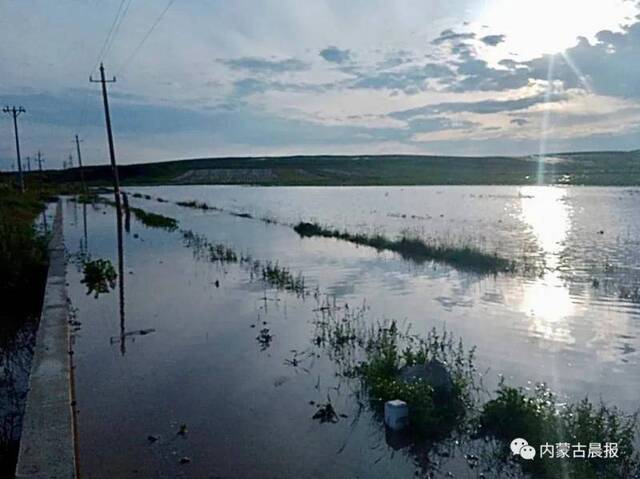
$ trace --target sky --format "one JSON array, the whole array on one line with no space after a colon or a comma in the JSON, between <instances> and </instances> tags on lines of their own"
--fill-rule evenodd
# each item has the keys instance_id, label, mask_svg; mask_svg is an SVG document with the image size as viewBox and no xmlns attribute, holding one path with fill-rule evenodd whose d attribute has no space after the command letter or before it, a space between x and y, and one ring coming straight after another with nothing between
<instances>
[{"instance_id":1,"label":"sky","mask_svg":"<svg viewBox=\"0 0 640 479\"><path fill-rule=\"evenodd\" d=\"M88 82L97 77L100 60L116 82L108 85L117 157L121 164L196 157L313 154L371 154L524 155L583 150L627 150L640 148L640 2L633 0L257 0L1 0L0 5L0 105L23 106L27 111L19 117L22 156L33 156L41 149L48 168L60 168L71 153L75 157L74 134L81 135L84 164L100 164L108 161L100 84ZM16 160L12 118L4 113L0 120L0 169L10 169Z\"/></svg>"}]
</instances>

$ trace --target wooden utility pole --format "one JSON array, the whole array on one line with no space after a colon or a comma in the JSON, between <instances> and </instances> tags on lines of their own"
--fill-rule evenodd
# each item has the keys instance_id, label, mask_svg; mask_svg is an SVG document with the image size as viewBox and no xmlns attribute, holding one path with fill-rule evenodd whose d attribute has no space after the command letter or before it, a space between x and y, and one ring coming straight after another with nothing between
<instances>
[{"instance_id":1,"label":"wooden utility pole","mask_svg":"<svg viewBox=\"0 0 640 479\"><path fill-rule=\"evenodd\" d=\"M27 161L27 171L30 172L31 172L31 167L30 158L31 160L30 156L28 156L26 157Z\"/></svg>"},{"instance_id":2,"label":"wooden utility pole","mask_svg":"<svg viewBox=\"0 0 640 479\"><path fill-rule=\"evenodd\" d=\"M15 136L17 160L19 176L19 181L21 193L25 191L25 186L21 162L20 153L19 136L18 131L17 118L20 114L25 112L25 108L21 107L16 108L16 106L10 107L6 106L3 108L3 112L12 114L13 118Z\"/></svg>"},{"instance_id":3,"label":"wooden utility pole","mask_svg":"<svg viewBox=\"0 0 640 479\"><path fill-rule=\"evenodd\" d=\"M110 116L107 91L107 83L115 83L117 78L113 77L110 81L105 79L105 72L103 64L101 63L99 68L100 72L100 80L94 80L90 76L90 82L101 83L102 87L102 92L104 107L108 141L109 150L113 176L114 192L117 205L120 206L120 191L118 171L115 155L115 151Z\"/></svg>"},{"instance_id":4,"label":"wooden utility pole","mask_svg":"<svg viewBox=\"0 0 640 479\"><path fill-rule=\"evenodd\" d=\"M78 162L80 171L80 175L83 189L84 193L87 194L87 187L85 181L83 169L82 158L81 160L80 142L79 137L76 133L75 137L75 141L76 145Z\"/></svg>"},{"instance_id":5,"label":"wooden utility pole","mask_svg":"<svg viewBox=\"0 0 640 479\"><path fill-rule=\"evenodd\" d=\"M37 153L37 160L39 167L39 171L42 172L42 162L45 161L42 157L41 155L41 151L39 150Z\"/></svg>"}]
</instances>

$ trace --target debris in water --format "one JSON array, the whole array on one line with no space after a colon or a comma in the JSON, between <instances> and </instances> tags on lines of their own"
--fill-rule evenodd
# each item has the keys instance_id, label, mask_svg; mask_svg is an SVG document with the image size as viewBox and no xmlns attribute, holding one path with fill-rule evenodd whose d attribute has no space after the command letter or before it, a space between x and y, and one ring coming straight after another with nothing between
<instances>
[{"instance_id":1,"label":"debris in water","mask_svg":"<svg viewBox=\"0 0 640 479\"><path fill-rule=\"evenodd\" d=\"M149 435L147 438L147 439L150 443L154 443L159 440L159 436L153 435Z\"/></svg>"},{"instance_id":2,"label":"debris in water","mask_svg":"<svg viewBox=\"0 0 640 479\"><path fill-rule=\"evenodd\" d=\"M322 423L330 422L334 423L338 422L338 416L335 411L331 403L327 402L326 404L322 405L318 405L319 409L313 416L312 418L318 420Z\"/></svg>"},{"instance_id":3,"label":"debris in water","mask_svg":"<svg viewBox=\"0 0 640 479\"><path fill-rule=\"evenodd\" d=\"M185 456L181 458L180 457L179 463L182 465L187 464L191 462L191 459L189 457Z\"/></svg>"},{"instance_id":4,"label":"debris in water","mask_svg":"<svg viewBox=\"0 0 640 479\"><path fill-rule=\"evenodd\" d=\"M187 427L186 424L181 424L179 430L177 434L182 436L186 436L187 431Z\"/></svg>"}]
</instances>

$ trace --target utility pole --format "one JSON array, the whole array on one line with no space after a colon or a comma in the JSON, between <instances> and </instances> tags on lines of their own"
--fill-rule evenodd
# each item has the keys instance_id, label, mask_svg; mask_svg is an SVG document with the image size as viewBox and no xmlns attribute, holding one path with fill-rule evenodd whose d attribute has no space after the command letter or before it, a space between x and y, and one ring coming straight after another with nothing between
<instances>
[{"instance_id":1,"label":"utility pole","mask_svg":"<svg viewBox=\"0 0 640 479\"><path fill-rule=\"evenodd\" d=\"M38 149L37 156L37 160L39 167L39 171L42 172L42 162L45 161L42 157L41 155L41 151L39 150Z\"/></svg>"},{"instance_id":2,"label":"utility pole","mask_svg":"<svg viewBox=\"0 0 640 479\"><path fill-rule=\"evenodd\" d=\"M27 171L30 172L31 172L31 167L30 158L31 160L30 156L28 156L26 157L27 161Z\"/></svg>"},{"instance_id":3,"label":"utility pole","mask_svg":"<svg viewBox=\"0 0 640 479\"><path fill-rule=\"evenodd\" d=\"M82 163L80 147L80 142L79 137L76 133L75 138L75 140L77 152L77 156L79 165L81 181L83 189L85 194L87 194L87 188L84 176L83 166Z\"/></svg>"},{"instance_id":4,"label":"utility pole","mask_svg":"<svg viewBox=\"0 0 640 479\"><path fill-rule=\"evenodd\" d=\"M100 72L100 80L94 80L90 76L90 82L101 83L102 87L102 92L104 107L109 150L113 176L114 190L117 205L120 207L120 190L118 172L116 161L111 123L108 100L107 89L107 83L116 83L116 78L114 77L110 80L105 80L105 72L103 64L101 63L99 68Z\"/></svg>"},{"instance_id":5,"label":"utility pole","mask_svg":"<svg viewBox=\"0 0 640 479\"><path fill-rule=\"evenodd\" d=\"M17 122L17 118L20 114L25 112L25 109L21 106L17 108L14 106L10 108L6 105L3 109L3 112L7 113L11 113L13 117L15 137L16 147L17 162L18 166L20 188L21 192L25 192L25 187L22 169L20 154L19 138Z\"/></svg>"},{"instance_id":6,"label":"utility pole","mask_svg":"<svg viewBox=\"0 0 640 479\"><path fill-rule=\"evenodd\" d=\"M68 158L69 160L68 164L70 169L74 168L73 167L73 158L72 154L69 154Z\"/></svg>"},{"instance_id":7,"label":"utility pole","mask_svg":"<svg viewBox=\"0 0 640 479\"><path fill-rule=\"evenodd\" d=\"M105 73L103 64L101 63L99 68L100 74L100 80L94 80L90 77L90 82L101 83L109 150L113 176L114 194L116 206L117 230L119 280L120 324L121 333L120 338L122 355L126 353L125 344L126 335L125 328L124 289L124 256L122 210L118 170L116 162L115 153L107 93L107 83L112 83L116 82L115 76L110 80L105 80Z\"/></svg>"}]
</instances>

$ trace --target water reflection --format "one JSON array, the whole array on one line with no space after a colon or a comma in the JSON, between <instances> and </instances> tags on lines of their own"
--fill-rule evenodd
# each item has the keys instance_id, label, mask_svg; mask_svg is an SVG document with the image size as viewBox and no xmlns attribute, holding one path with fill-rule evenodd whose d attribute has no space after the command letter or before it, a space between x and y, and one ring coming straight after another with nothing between
<instances>
[{"instance_id":1,"label":"water reflection","mask_svg":"<svg viewBox=\"0 0 640 479\"><path fill-rule=\"evenodd\" d=\"M571 211L566 199L567 192L565 188L551 187L523 187L520 192L521 212L521 219L530 229L535 238L546 267L542 276L532 281L523 283L522 297L520 303L520 310L531 318L529 329L530 335L552 342L571 344L575 342L566 320L576 312L569 290L561 276L559 269L560 261L559 257L571 226Z\"/></svg>"}]
</instances>

